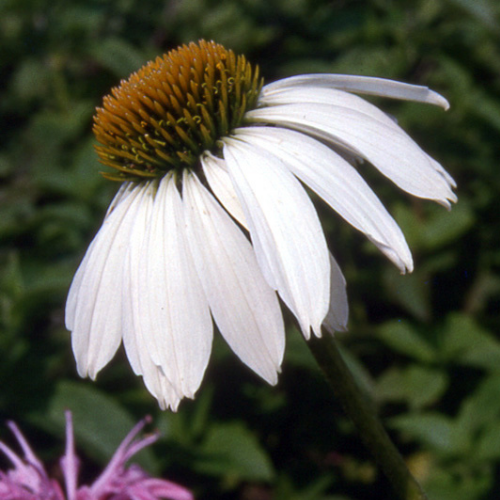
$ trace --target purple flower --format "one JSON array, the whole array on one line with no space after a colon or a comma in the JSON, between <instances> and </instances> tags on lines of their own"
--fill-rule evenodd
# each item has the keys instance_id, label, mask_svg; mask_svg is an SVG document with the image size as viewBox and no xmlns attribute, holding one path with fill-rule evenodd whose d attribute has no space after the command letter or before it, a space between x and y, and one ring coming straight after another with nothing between
<instances>
[{"instance_id":1,"label":"purple flower","mask_svg":"<svg viewBox=\"0 0 500 500\"><path fill-rule=\"evenodd\" d=\"M0 450L10 461L14 467L6 472L0 470L0 500L157 500L161 499L178 500L193 500L193 496L187 489L172 482L151 477L135 464L125 467L126 462L141 449L158 440L158 434L153 434L134 441L134 439L150 419L144 419L135 426L120 445L109 463L99 477L90 485L77 486L79 460L75 452L71 411L66 411L66 451L60 462L65 482L66 496L58 482L48 476L43 464L38 459L15 423L8 422L9 427L15 436L24 454L22 458L0 441Z\"/></svg>"}]
</instances>

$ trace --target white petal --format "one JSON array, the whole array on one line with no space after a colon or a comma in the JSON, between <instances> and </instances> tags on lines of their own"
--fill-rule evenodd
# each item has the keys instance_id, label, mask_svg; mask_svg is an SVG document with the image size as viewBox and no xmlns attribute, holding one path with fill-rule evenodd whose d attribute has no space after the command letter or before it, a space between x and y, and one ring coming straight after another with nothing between
<instances>
[{"instance_id":1,"label":"white petal","mask_svg":"<svg viewBox=\"0 0 500 500\"><path fill-rule=\"evenodd\" d=\"M404 272L413 269L412 257L402 231L374 193L354 168L338 154L320 142L300 132L276 127L248 127L235 130L236 137L262 148L279 157L297 177L321 197L351 225L362 232Z\"/></svg>"},{"instance_id":2,"label":"white petal","mask_svg":"<svg viewBox=\"0 0 500 500\"><path fill-rule=\"evenodd\" d=\"M395 129L399 133L403 133L427 158L435 170L442 175L449 186L456 187L456 184L452 177L447 173L441 165L419 148L419 146L397 125L397 121L392 116L388 115L372 104L361 98L353 94L335 89L312 86L294 86L290 87L285 87L272 92L270 95L261 99L262 104L269 106L282 104L311 103L339 106L341 108L347 108L358 112ZM456 201L455 197L452 201Z\"/></svg>"},{"instance_id":3,"label":"white petal","mask_svg":"<svg viewBox=\"0 0 500 500\"><path fill-rule=\"evenodd\" d=\"M146 279L147 253L147 238L148 230L154 221L154 199L157 193L157 183L155 182L148 191L147 196L143 196L138 205L135 220L129 235L129 239L126 253L124 257L124 269L121 289L123 322L122 331L124 345L131 365L135 373L142 376L148 390L158 399L161 408L169 407L176 409L183 395L166 377L161 367L156 364L148 347L158 332L148 328L150 318L148 309L144 307L139 298L139 286ZM148 299L152 293L148 293Z\"/></svg>"},{"instance_id":4,"label":"white petal","mask_svg":"<svg viewBox=\"0 0 500 500\"><path fill-rule=\"evenodd\" d=\"M133 192L135 184L130 182L125 182L121 184L119 189L108 208L105 217L108 217L117 205L126 198L129 194Z\"/></svg>"},{"instance_id":5,"label":"white petal","mask_svg":"<svg viewBox=\"0 0 500 500\"><path fill-rule=\"evenodd\" d=\"M211 345L209 340L204 363L200 370L198 345L191 352L193 331L189 327L205 313L209 336L211 338L211 321L206 303L201 313L195 306L184 315L186 306L182 300L182 292L189 291L191 284L188 278L183 284L178 304L170 297L172 281L184 278L183 265L179 265L175 246L178 239L176 224L183 227L182 214L179 222L166 194L169 176L151 191L151 196L143 197L130 236L130 240L124 262L124 276L122 289L123 311L123 339L128 358L135 373L143 376L146 387L158 400L161 407L176 409L181 399L186 396L192 397L199 384L208 360ZM172 317L178 314L181 318L181 325L176 325ZM169 315L173 305L178 305L180 309ZM176 334L182 336L181 347L177 344ZM201 370L201 374L196 374L194 383L192 373ZM190 357L192 364L184 362L186 356ZM200 284L193 294L200 293ZM201 338L200 345L207 344ZM189 300L191 306L195 300ZM180 290L174 289L176 295Z\"/></svg>"},{"instance_id":6,"label":"white petal","mask_svg":"<svg viewBox=\"0 0 500 500\"><path fill-rule=\"evenodd\" d=\"M147 363L151 364L151 359L147 346L147 339L144 333L144 324L147 320L146 316L147 312L141 309L137 297L138 292L137 287L141 277L144 273L143 268L145 263L143 253L145 247L146 233L151 221L151 216L157 187L155 184L155 191L151 196L142 198L134 226L131 229L124 257L124 265L122 285L120 289L122 298L123 325L122 332L125 349L134 372L142 375L146 370Z\"/></svg>"},{"instance_id":7,"label":"white petal","mask_svg":"<svg viewBox=\"0 0 500 500\"><path fill-rule=\"evenodd\" d=\"M217 158L210 154L207 154L201 157L201 162L205 176L211 189L223 206L244 228L248 229L245 219L244 213L235 191L224 160Z\"/></svg>"},{"instance_id":8,"label":"white petal","mask_svg":"<svg viewBox=\"0 0 500 500\"><path fill-rule=\"evenodd\" d=\"M419 102L423 102L440 106L446 110L449 108L449 103L444 97L424 86L413 85L391 80L380 78L349 75L329 74L311 74L307 75L299 75L277 81L267 85L261 90L264 97L278 90L295 86L306 86L331 87L346 91Z\"/></svg>"},{"instance_id":9,"label":"white petal","mask_svg":"<svg viewBox=\"0 0 500 500\"><path fill-rule=\"evenodd\" d=\"M270 106L290 104L311 103L332 106L337 106L340 108L347 108L368 116L373 119L381 122L398 130L401 130L394 118L389 116L377 107L358 96L350 93L330 88L326 88L311 86L299 87L301 86L293 86L277 90L266 96L261 99L261 103L265 106Z\"/></svg>"},{"instance_id":10,"label":"white petal","mask_svg":"<svg viewBox=\"0 0 500 500\"><path fill-rule=\"evenodd\" d=\"M180 402L184 396L179 396L170 382L165 376L160 368L152 363L148 363L145 367L146 368L143 374L142 374L145 385L148 390L158 401L159 406L163 410L169 409L175 412L178 408Z\"/></svg>"},{"instance_id":11,"label":"white petal","mask_svg":"<svg viewBox=\"0 0 500 500\"><path fill-rule=\"evenodd\" d=\"M432 199L449 208L449 201L456 201L456 196L451 190L449 183L425 153L398 127L388 118L390 123L384 123L356 110L339 106L310 103L281 105L252 110L247 113L247 118L254 121L282 125L297 129L351 149L355 153L370 161L378 170L389 178L401 188L409 193L422 198Z\"/></svg>"},{"instance_id":12,"label":"white petal","mask_svg":"<svg viewBox=\"0 0 500 500\"><path fill-rule=\"evenodd\" d=\"M183 184L183 193L190 246L198 272L207 296L213 316L222 335L241 360L269 383L275 384L282 360L285 340L283 321L276 294L265 281L260 271L250 243L236 225L201 184L195 175L185 174Z\"/></svg>"},{"instance_id":13,"label":"white petal","mask_svg":"<svg viewBox=\"0 0 500 500\"><path fill-rule=\"evenodd\" d=\"M95 377L100 369L109 362L120 344L122 331L122 299L120 291L123 281L125 256L130 240L130 234L140 212L142 200L151 191L151 183L137 187L127 186L127 195L122 197L123 191L119 192L121 198L107 217L88 250L76 274L68 296L66 311L66 320L67 328L72 331L72 344L79 374L85 376Z\"/></svg>"},{"instance_id":14,"label":"white petal","mask_svg":"<svg viewBox=\"0 0 500 500\"><path fill-rule=\"evenodd\" d=\"M96 235L90 245L73 279L67 298L65 314L65 320L66 328L71 331L74 329L76 310L81 284L86 274L84 271L91 257L95 246L103 244L104 239L109 239L109 245L111 245L115 234L119 227L120 219L114 219L110 222L106 222L106 219L122 198L125 192L135 192L135 196L138 192L134 190L134 184L130 183L123 183L111 203L104 220L102 228ZM99 254L95 254L92 259L96 259ZM127 212L122 211L122 216ZM99 235L102 229L103 234Z\"/></svg>"},{"instance_id":15,"label":"white petal","mask_svg":"<svg viewBox=\"0 0 500 500\"><path fill-rule=\"evenodd\" d=\"M154 362L161 367L165 375L180 394L192 398L201 383L210 356L213 328L207 302L190 253L185 232L184 212L180 195L175 185L175 177L167 176L160 183L153 209L154 213L148 228L145 247L140 255L131 258L143 261L142 271L133 287L137 294L144 333L147 338L150 355Z\"/></svg>"},{"instance_id":16,"label":"white petal","mask_svg":"<svg viewBox=\"0 0 500 500\"><path fill-rule=\"evenodd\" d=\"M130 293L123 289L124 303L129 305L124 308L124 325L123 340L127 355L135 374L142 376L146 387L151 394L158 400L159 406L163 409L171 408L175 412L182 397L175 389L165 376L161 368L153 363L146 346L146 340L140 327L140 319L134 313L134 302Z\"/></svg>"},{"instance_id":17,"label":"white petal","mask_svg":"<svg viewBox=\"0 0 500 500\"><path fill-rule=\"evenodd\" d=\"M310 327L318 333L329 306L330 279L330 269L327 246L318 217L310 199L300 184L279 159L263 150L240 141L227 138L225 142L223 152L232 180L245 214L258 262L269 284L277 290L285 303L295 315L306 338L310 336Z\"/></svg>"},{"instance_id":18,"label":"white petal","mask_svg":"<svg viewBox=\"0 0 500 500\"><path fill-rule=\"evenodd\" d=\"M451 175L435 160L431 157L429 157L433 166L436 171L442 175L445 180L451 187L456 188L457 186L456 182L455 181ZM453 194L454 198L452 201L456 202L457 201L457 197Z\"/></svg>"},{"instance_id":19,"label":"white petal","mask_svg":"<svg viewBox=\"0 0 500 500\"><path fill-rule=\"evenodd\" d=\"M323 323L323 325L328 332L332 334L336 331L346 331L347 329L348 314L349 312L346 288L346 281L338 264L332 255L330 253L331 276L330 307L327 315Z\"/></svg>"}]
</instances>

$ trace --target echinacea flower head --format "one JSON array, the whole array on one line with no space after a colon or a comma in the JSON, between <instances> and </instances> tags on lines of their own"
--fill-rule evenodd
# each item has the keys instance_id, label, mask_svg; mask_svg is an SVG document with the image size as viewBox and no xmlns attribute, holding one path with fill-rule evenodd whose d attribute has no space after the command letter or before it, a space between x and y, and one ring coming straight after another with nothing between
<instances>
[{"instance_id":1,"label":"echinacea flower head","mask_svg":"<svg viewBox=\"0 0 500 500\"><path fill-rule=\"evenodd\" d=\"M215 42L202 41L178 48L148 64L112 90L96 113L94 130L100 145L97 149L101 162L115 170L103 176L123 182L76 274L68 296L66 318L80 375L94 377L110 361L122 341L133 369L164 408L176 409L183 396L192 398L199 387L210 356L214 321L229 346L246 365L271 384L276 383L284 351L285 334L278 296L296 318L305 338L321 335L322 325L331 331L346 329L348 311L344 276L329 250L315 209L303 185L311 189L352 226L366 235L403 273L413 269L411 253L400 228L359 173L361 162L371 164L405 192L448 206L457 199L452 191L455 182L440 164L426 154L388 115L355 94L370 94L449 107L445 99L427 88L378 78L325 74L301 75L264 85L257 68Z\"/></svg>"},{"instance_id":2,"label":"echinacea flower head","mask_svg":"<svg viewBox=\"0 0 500 500\"><path fill-rule=\"evenodd\" d=\"M73 431L72 416L69 410L66 414L66 452L59 462L65 485L61 486L58 481L49 477L42 462L38 459L15 423L9 422L8 424L23 452L22 458L1 441L0 450L14 467L6 472L0 471L0 500L167 500L194 500L193 495L185 488L172 482L151 477L137 465L126 466L126 462L141 449L151 444L158 439L158 434L152 434L141 439L134 440L146 423L147 419L142 420L131 431L118 448L108 465L92 485L78 485L78 475L80 462L75 452Z\"/></svg>"}]
</instances>

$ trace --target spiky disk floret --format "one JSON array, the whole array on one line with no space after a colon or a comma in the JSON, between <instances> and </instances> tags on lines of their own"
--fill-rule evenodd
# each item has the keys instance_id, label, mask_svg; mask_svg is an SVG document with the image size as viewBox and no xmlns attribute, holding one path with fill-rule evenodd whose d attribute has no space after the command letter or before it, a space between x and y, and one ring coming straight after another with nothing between
<instances>
[{"instance_id":1,"label":"spiky disk floret","mask_svg":"<svg viewBox=\"0 0 500 500\"><path fill-rule=\"evenodd\" d=\"M252 67L243 56L238 56L218 43L202 41L173 50L149 63L114 88L104 99L102 108L97 108L93 129L97 139L103 145L95 147L102 163L117 170L117 173L102 173L106 178L119 181L161 177L173 169L191 168L197 164L200 154L206 150L215 151L217 140L243 124L245 112L255 107L263 82L259 75L258 67Z\"/></svg>"}]
</instances>

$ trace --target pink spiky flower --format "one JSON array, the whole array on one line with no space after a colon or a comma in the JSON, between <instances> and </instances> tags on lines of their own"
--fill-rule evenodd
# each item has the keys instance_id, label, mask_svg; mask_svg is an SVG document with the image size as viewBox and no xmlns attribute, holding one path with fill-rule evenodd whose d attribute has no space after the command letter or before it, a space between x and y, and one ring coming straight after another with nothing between
<instances>
[{"instance_id":1,"label":"pink spiky flower","mask_svg":"<svg viewBox=\"0 0 500 500\"><path fill-rule=\"evenodd\" d=\"M15 423L8 422L9 427L15 436L24 454L22 458L0 441L0 450L10 461L14 467L6 472L0 470L0 500L158 500L162 499L175 500L193 500L193 496L187 489L172 482L151 477L138 466L133 464L126 468L125 463L139 451L157 440L158 434L152 434L134 441L149 419L143 419L132 429L118 448L108 465L93 484L78 486L77 482L79 467L79 460L75 452L72 417L71 412L66 411L66 451L60 462L65 482L66 496L58 482L48 476L44 467L31 448Z\"/></svg>"}]
</instances>

